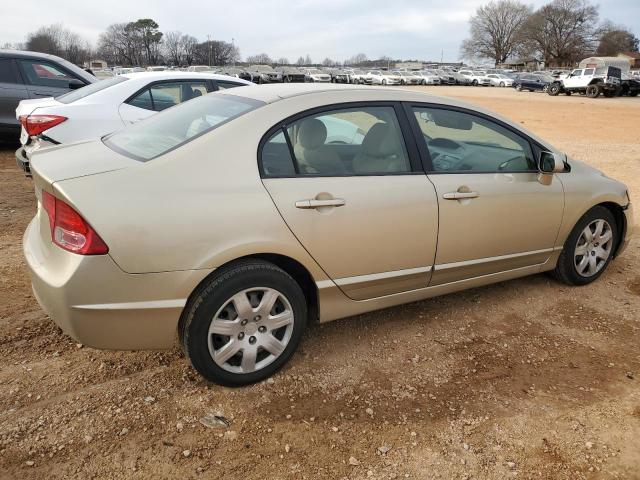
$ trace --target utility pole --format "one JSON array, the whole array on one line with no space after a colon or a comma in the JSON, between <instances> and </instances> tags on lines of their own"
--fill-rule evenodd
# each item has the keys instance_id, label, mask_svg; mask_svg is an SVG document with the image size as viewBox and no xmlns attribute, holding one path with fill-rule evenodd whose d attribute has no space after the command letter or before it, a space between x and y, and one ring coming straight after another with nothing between
<instances>
[{"instance_id":1,"label":"utility pole","mask_svg":"<svg viewBox=\"0 0 640 480\"><path fill-rule=\"evenodd\" d=\"M443 60L444 51L442 48L441 53L441 57L440 66L442 66Z\"/></svg>"}]
</instances>

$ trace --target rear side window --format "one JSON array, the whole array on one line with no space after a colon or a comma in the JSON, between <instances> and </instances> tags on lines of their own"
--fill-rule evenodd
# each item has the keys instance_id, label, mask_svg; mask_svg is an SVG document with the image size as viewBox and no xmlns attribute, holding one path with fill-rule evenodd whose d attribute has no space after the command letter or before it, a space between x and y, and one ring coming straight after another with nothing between
<instances>
[{"instance_id":1,"label":"rear side window","mask_svg":"<svg viewBox=\"0 0 640 480\"><path fill-rule=\"evenodd\" d=\"M264 145L261 157L263 173L267 176L289 176L293 174L311 176L336 176L402 174L410 172L411 168L402 133L393 106L372 106L370 107L358 107L327 111L309 116L293 122L287 126L286 135L276 134Z\"/></svg>"},{"instance_id":2,"label":"rear side window","mask_svg":"<svg viewBox=\"0 0 640 480\"><path fill-rule=\"evenodd\" d=\"M153 85L139 93L128 101L126 103L139 108L156 111L161 111L184 102L207 94L208 90L205 82L167 82Z\"/></svg>"},{"instance_id":3,"label":"rear side window","mask_svg":"<svg viewBox=\"0 0 640 480\"><path fill-rule=\"evenodd\" d=\"M116 77L112 77L102 81L93 83L81 88L56 97L56 100L65 104L69 104L105 89L128 80L127 77L120 76Z\"/></svg>"},{"instance_id":4,"label":"rear side window","mask_svg":"<svg viewBox=\"0 0 640 480\"><path fill-rule=\"evenodd\" d=\"M0 83L4 83L15 84L20 83L17 78L12 59L4 58L0 58Z\"/></svg>"},{"instance_id":5,"label":"rear side window","mask_svg":"<svg viewBox=\"0 0 640 480\"><path fill-rule=\"evenodd\" d=\"M67 88L70 80L74 80L75 78L59 67L47 62L31 60L20 60L23 70L29 84L36 86Z\"/></svg>"},{"instance_id":6,"label":"rear side window","mask_svg":"<svg viewBox=\"0 0 640 480\"><path fill-rule=\"evenodd\" d=\"M165 112L153 116L108 136L103 139L104 143L113 150L140 161L148 161L176 148L201 135L254 109L264 105L264 102L233 95L218 94L203 96L195 100L183 103Z\"/></svg>"},{"instance_id":7,"label":"rear side window","mask_svg":"<svg viewBox=\"0 0 640 480\"><path fill-rule=\"evenodd\" d=\"M261 162L262 168L266 176L272 177L291 176L297 173L294 166L294 162L288 145L283 130L279 130L263 145L261 156Z\"/></svg>"},{"instance_id":8,"label":"rear side window","mask_svg":"<svg viewBox=\"0 0 640 480\"><path fill-rule=\"evenodd\" d=\"M149 89L145 89L145 90L141 92L126 103L136 107L148 110L153 110L153 104L151 99L151 95Z\"/></svg>"},{"instance_id":9,"label":"rear side window","mask_svg":"<svg viewBox=\"0 0 640 480\"><path fill-rule=\"evenodd\" d=\"M235 82L224 81L220 81L216 80L216 84L217 84L219 90L220 90L237 87L244 86L244 84L235 83Z\"/></svg>"}]
</instances>

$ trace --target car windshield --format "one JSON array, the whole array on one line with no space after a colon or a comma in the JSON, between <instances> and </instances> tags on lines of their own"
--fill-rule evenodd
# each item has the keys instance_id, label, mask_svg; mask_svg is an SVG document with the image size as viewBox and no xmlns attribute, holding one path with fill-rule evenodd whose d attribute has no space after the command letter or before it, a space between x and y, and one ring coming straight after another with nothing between
<instances>
[{"instance_id":1,"label":"car windshield","mask_svg":"<svg viewBox=\"0 0 640 480\"><path fill-rule=\"evenodd\" d=\"M119 76L113 77L82 87L54 98L59 102L65 104L69 104L110 87L128 80L128 77Z\"/></svg>"},{"instance_id":2,"label":"car windshield","mask_svg":"<svg viewBox=\"0 0 640 480\"><path fill-rule=\"evenodd\" d=\"M265 104L264 102L234 95L225 95L217 93L203 96L178 105L165 111L103 138L105 145L117 152L140 161L148 161L180 146L215 128Z\"/></svg>"}]
</instances>

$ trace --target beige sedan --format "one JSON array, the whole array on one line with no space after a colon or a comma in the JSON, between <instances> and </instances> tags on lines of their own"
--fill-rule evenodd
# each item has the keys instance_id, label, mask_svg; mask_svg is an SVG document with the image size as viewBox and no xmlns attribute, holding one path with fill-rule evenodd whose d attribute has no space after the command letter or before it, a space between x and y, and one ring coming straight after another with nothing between
<instances>
[{"instance_id":1,"label":"beige sedan","mask_svg":"<svg viewBox=\"0 0 640 480\"><path fill-rule=\"evenodd\" d=\"M90 347L113 349L151 349L172 347L177 333L191 364L206 378L225 385L241 385L265 379L285 364L298 345L305 326L473 287L548 271L567 284L584 285L598 278L628 242L633 212L625 185L576 160L569 159L546 142L504 118L457 101L409 91L342 86L270 85L238 88L201 97L98 140L58 147L34 156L32 166L39 211L24 235L24 250L38 302L67 334Z\"/></svg>"}]
</instances>

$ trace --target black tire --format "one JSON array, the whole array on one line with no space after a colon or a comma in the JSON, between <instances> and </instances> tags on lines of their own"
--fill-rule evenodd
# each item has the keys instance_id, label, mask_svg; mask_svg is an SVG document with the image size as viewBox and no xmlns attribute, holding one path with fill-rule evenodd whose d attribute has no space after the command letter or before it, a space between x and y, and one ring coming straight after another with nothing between
<instances>
[{"instance_id":1,"label":"black tire","mask_svg":"<svg viewBox=\"0 0 640 480\"><path fill-rule=\"evenodd\" d=\"M631 91L628 94L629 97L634 97L638 96L639 91L635 90Z\"/></svg>"},{"instance_id":2,"label":"black tire","mask_svg":"<svg viewBox=\"0 0 640 480\"><path fill-rule=\"evenodd\" d=\"M594 281L605 271L612 259L615 248L618 242L618 227L612 214L607 208L600 206L596 206L591 209L580 218L571 232L564 245L556 266L552 273L555 278L564 283L571 285L585 285ZM579 274L576 268L574 260L574 255L576 246L582 232L589 224L600 219L605 220L610 226L612 231L611 246L610 254L604 265L594 274L590 276L583 276Z\"/></svg>"},{"instance_id":3,"label":"black tire","mask_svg":"<svg viewBox=\"0 0 640 480\"><path fill-rule=\"evenodd\" d=\"M473 87L474 86L478 86L478 81L474 79L472 82Z\"/></svg>"},{"instance_id":4,"label":"black tire","mask_svg":"<svg viewBox=\"0 0 640 480\"><path fill-rule=\"evenodd\" d=\"M500 82L499 86L501 87L505 87L505 83L504 82Z\"/></svg>"},{"instance_id":5,"label":"black tire","mask_svg":"<svg viewBox=\"0 0 640 480\"><path fill-rule=\"evenodd\" d=\"M571 96L572 94L572 92L568 91L566 91L564 92L566 96Z\"/></svg>"},{"instance_id":6,"label":"black tire","mask_svg":"<svg viewBox=\"0 0 640 480\"><path fill-rule=\"evenodd\" d=\"M547 89L547 93L551 96L556 96L561 92L562 88L561 84L557 82L554 82L549 85Z\"/></svg>"},{"instance_id":7,"label":"black tire","mask_svg":"<svg viewBox=\"0 0 640 480\"><path fill-rule=\"evenodd\" d=\"M586 96L589 98L596 98L600 95L601 91L601 90L600 86L596 84L597 85L588 85L586 88Z\"/></svg>"},{"instance_id":8,"label":"black tire","mask_svg":"<svg viewBox=\"0 0 640 480\"><path fill-rule=\"evenodd\" d=\"M522 85L520 84L516 84L515 88L517 92L518 90L519 92L522 91Z\"/></svg>"},{"instance_id":9,"label":"black tire","mask_svg":"<svg viewBox=\"0 0 640 480\"><path fill-rule=\"evenodd\" d=\"M221 385L233 387L254 383L265 379L283 367L296 350L307 323L307 306L302 289L290 275L275 265L259 260L245 260L233 263L219 270L195 292L185 308L179 326L179 334L184 351L192 366L206 379ZM290 304L294 318L291 336L284 350L270 363L263 368L249 373L236 373L227 371L214 361L209 351L208 329L214 316L235 294L253 287L266 287L275 289L283 295Z\"/></svg>"}]
</instances>

